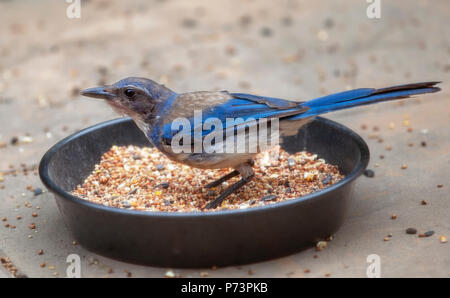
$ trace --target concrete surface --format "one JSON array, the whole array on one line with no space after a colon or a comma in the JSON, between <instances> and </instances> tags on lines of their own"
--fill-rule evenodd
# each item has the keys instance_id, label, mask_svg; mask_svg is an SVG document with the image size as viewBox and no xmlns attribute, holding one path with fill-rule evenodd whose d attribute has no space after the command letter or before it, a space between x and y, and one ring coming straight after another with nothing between
<instances>
[{"instance_id":1,"label":"concrete surface","mask_svg":"<svg viewBox=\"0 0 450 298\"><path fill-rule=\"evenodd\" d=\"M77 130L117 116L104 103L82 98L76 94L78 89L112 82L129 75L150 77L178 91L209 90L215 89L248 92L294 99L308 99L349 88L386 86L414 81L443 80L442 92L405 101L388 103L330 114L326 116L347 125L362 135L369 144L372 156L369 167L375 171L375 178L361 177L357 182L353 205L347 221L324 250L317 253L313 248L287 257L257 264L213 270L174 270L178 275L198 277L201 271L207 271L211 277L323 277L328 273L333 277L366 277L368 254L380 255L382 277L448 277L450 273L450 243L439 243L440 235L450 236L450 128L449 76L450 72L450 6L448 1L382 1L381 20L368 19L366 15L367 1L276 1L205 1L120 1L82 1L81 19L67 19L65 1L0 1L0 142L7 142L6 148L0 148L0 171L5 172L37 164L45 151L58 140ZM97 256L76 245L64 224L51 194L46 192L35 198L26 186L43 187L37 175L20 173L15 176L6 174L0 188L0 213L14 229L0 226L0 257L9 257L22 274L31 277L66 276L67 256L74 253L80 255L82 277L164 276L167 269L132 265ZM404 233L407 227L416 227L420 232L435 230L435 235L426 239ZM18 145L12 146L9 141L16 136L20 139ZM22 143L26 133L33 138L31 143ZM407 133L406 119L414 130ZM35 231L28 228L31 223L37 224ZM379 134L383 142L378 141L374 134ZM390 219L393 213L397 214L397 220ZM384 241L390 232L392 237Z\"/></svg>"}]
</instances>

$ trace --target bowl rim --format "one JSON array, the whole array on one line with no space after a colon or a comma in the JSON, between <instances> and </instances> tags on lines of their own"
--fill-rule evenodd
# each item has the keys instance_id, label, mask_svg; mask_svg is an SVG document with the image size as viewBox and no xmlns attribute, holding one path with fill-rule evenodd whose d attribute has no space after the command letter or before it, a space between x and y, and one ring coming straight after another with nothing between
<instances>
[{"instance_id":1,"label":"bowl rim","mask_svg":"<svg viewBox=\"0 0 450 298\"><path fill-rule=\"evenodd\" d=\"M350 136L357 145L361 154L360 158L353 170L340 181L330 186L310 194L274 204L249 208L241 209L221 210L209 212L194 211L184 212L150 211L131 210L102 205L79 198L62 189L49 177L49 164L55 153L68 143L73 141L82 136L102 128L119 124L124 122L133 121L130 117L121 117L96 124L74 133L60 140L47 151L42 158L39 165L39 175L41 180L46 187L57 196L88 208L92 208L99 211L115 213L119 215L123 215L143 217L176 217L187 218L192 217L196 218L201 217L210 217L239 215L251 213L255 214L277 208L281 208L313 200L320 197L325 194L336 190L351 182L361 175L366 168L370 158L369 148L365 141L356 132L345 126L329 119L321 117L316 117L314 121L320 121L339 129Z\"/></svg>"}]
</instances>

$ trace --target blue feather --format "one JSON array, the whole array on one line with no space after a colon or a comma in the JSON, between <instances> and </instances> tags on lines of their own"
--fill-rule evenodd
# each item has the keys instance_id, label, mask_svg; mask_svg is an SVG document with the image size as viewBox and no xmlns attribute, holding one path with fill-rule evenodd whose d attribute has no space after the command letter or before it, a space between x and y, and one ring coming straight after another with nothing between
<instances>
[{"instance_id":1,"label":"blue feather","mask_svg":"<svg viewBox=\"0 0 450 298\"><path fill-rule=\"evenodd\" d=\"M437 87L432 87L439 82L429 82L425 83L422 83L403 85L379 89L358 89L339 93L311 100L302 104L310 109L304 113L287 118L290 120L296 120L310 117L333 111L369 104L385 101L406 98L413 95L436 92L441 89Z\"/></svg>"},{"instance_id":2,"label":"blue feather","mask_svg":"<svg viewBox=\"0 0 450 298\"><path fill-rule=\"evenodd\" d=\"M305 109L298 107L300 103L295 103L295 108L283 109L272 108L265 104L257 103L253 101L239 98L233 98L225 103L206 109L202 111L202 119L197 119L198 122L203 124L206 119L211 118L218 118L222 123L223 129L228 129L229 123L225 120L229 118L233 119L240 118L243 120L242 124L248 124L255 123L252 121L264 118L279 118L283 116L286 117L300 113ZM179 128L172 131L172 123L167 123L162 127L163 137L167 140L169 140L184 128ZM191 135L194 136L194 125L195 119L192 117L188 119L191 127ZM203 130L201 135L205 136L216 128L212 126L211 130Z\"/></svg>"},{"instance_id":3,"label":"blue feather","mask_svg":"<svg viewBox=\"0 0 450 298\"><path fill-rule=\"evenodd\" d=\"M427 82L421 83L402 85L379 89L369 88L362 88L338 93L318 98L305 102L295 102L277 98L258 96L249 94L237 93L232 93L233 98L225 103L207 108L202 111L202 118L195 121L194 117L189 118L191 136L194 136L194 126L195 122L203 124L205 120L212 117L217 118L222 122L222 126L224 130L232 128L228 127L227 118L241 118L244 124L251 124L253 120L257 120L263 118L279 118L282 120L297 120L316 116L325 113L338 110L390 100L405 98L414 95L426 93L436 92L441 89L433 86L439 82ZM172 123L168 123L162 127L163 138L169 141L185 127L172 130ZM217 128L213 127L209 130L202 130L202 137L208 134Z\"/></svg>"}]
</instances>

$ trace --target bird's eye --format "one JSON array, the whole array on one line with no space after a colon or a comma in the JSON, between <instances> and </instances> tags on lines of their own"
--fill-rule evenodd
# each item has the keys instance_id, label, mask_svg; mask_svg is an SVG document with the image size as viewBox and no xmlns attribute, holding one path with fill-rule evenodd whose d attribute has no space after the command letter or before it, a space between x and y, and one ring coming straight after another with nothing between
<instances>
[{"instance_id":1,"label":"bird's eye","mask_svg":"<svg viewBox=\"0 0 450 298\"><path fill-rule=\"evenodd\" d=\"M131 89L125 89L124 92L125 96L126 96L131 99L132 98L135 96L136 92L135 90Z\"/></svg>"}]
</instances>

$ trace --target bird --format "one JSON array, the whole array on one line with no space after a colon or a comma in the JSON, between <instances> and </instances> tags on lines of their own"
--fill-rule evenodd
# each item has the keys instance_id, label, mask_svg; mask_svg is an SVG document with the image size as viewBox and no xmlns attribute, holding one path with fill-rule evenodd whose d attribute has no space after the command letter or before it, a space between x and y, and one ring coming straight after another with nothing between
<instances>
[{"instance_id":1,"label":"bird","mask_svg":"<svg viewBox=\"0 0 450 298\"><path fill-rule=\"evenodd\" d=\"M173 161L201 169L218 169L227 168L234 169L230 173L206 185L205 188L213 188L234 177L240 175L241 179L227 188L219 195L205 205L202 209L215 209L230 195L249 182L254 176L254 155L268 149L258 143L256 150L230 151L221 150L230 140L235 141L240 135L244 135L244 146L254 145L255 130L251 127L261 128L262 123L266 122L266 129L270 126L271 130L267 135L269 146L283 136L295 135L301 127L319 115L329 112L392 100L403 99L416 95L440 91L436 81L405 84L382 88L362 88L340 92L306 101L289 100L243 93L231 93L227 91L197 91L185 93L178 93L150 79L139 77L127 77L111 85L89 88L81 92L81 95L105 100L119 115L131 117L137 126L145 135L151 144ZM197 144L208 139L213 148L198 148ZM209 119L217 119L221 122L207 125ZM240 121L227 121L230 119L240 119ZM190 150L179 150L180 146ZM172 125L177 122L183 125ZM271 120L267 125L267 119Z\"/></svg>"}]
</instances>

